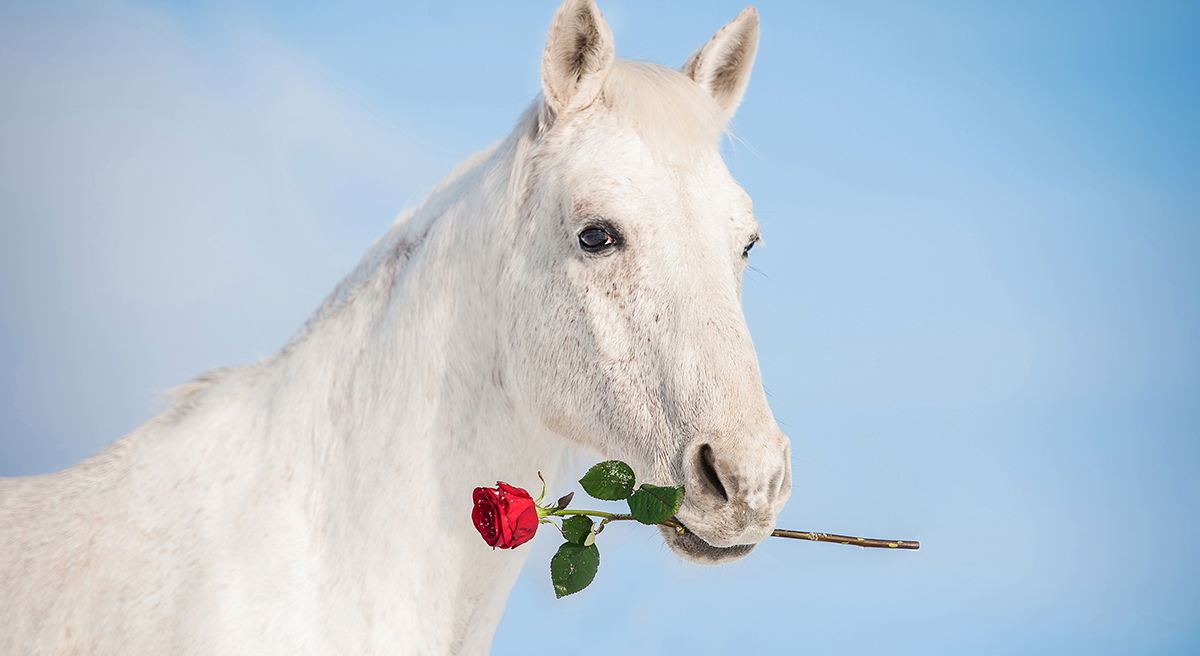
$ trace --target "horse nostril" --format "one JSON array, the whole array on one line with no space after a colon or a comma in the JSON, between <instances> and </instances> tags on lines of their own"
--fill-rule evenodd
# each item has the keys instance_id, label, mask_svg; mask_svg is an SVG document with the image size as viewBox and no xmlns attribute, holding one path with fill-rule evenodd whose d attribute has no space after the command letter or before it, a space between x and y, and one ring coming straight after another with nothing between
<instances>
[{"instance_id":1,"label":"horse nostril","mask_svg":"<svg viewBox=\"0 0 1200 656\"><path fill-rule=\"evenodd\" d=\"M720 479L715 467L714 457L712 449L709 444L705 444L700 447L698 457L699 467L705 479L714 490L720 495L723 500L727 502L729 498L725 488Z\"/></svg>"}]
</instances>

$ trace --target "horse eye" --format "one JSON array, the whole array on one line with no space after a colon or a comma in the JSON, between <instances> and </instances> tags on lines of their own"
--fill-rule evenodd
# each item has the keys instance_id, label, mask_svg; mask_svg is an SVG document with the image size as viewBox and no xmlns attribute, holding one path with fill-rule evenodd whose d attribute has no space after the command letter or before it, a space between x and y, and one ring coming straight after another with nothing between
<instances>
[{"instance_id":1,"label":"horse eye","mask_svg":"<svg viewBox=\"0 0 1200 656\"><path fill-rule=\"evenodd\" d=\"M742 256L746 259L752 249L759 241L759 238L756 234L751 240L744 248Z\"/></svg>"},{"instance_id":2,"label":"horse eye","mask_svg":"<svg viewBox=\"0 0 1200 656\"><path fill-rule=\"evenodd\" d=\"M598 227L590 227L583 230L579 235L579 242L582 249L588 252L597 252L602 251L616 244L617 242L616 238L605 229Z\"/></svg>"}]
</instances>

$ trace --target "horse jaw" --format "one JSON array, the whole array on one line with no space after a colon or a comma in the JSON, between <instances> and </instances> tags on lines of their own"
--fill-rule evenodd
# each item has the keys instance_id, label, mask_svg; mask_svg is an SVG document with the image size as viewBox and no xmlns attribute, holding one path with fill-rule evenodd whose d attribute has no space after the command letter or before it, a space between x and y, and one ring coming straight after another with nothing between
<instances>
[{"instance_id":1,"label":"horse jaw","mask_svg":"<svg viewBox=\"0 0 1200 656\"><path fill-rule=\"evenodd\" d=\"M709 566L718 565L741 559L750 553L756 545L752 544L717 547L713 546L686 528L680 533L675 528L667 526L660 526L660 532L664 541L674 554L683 559L693 563Z\"/></svg>"}]
</instances>

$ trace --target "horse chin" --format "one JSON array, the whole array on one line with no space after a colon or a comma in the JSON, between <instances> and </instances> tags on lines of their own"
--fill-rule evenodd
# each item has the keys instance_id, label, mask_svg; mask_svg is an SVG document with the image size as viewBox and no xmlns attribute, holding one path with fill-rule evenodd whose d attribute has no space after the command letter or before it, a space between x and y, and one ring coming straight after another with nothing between
<instances>
[{"instance_id":1,"label":"horse chin","mask_svg":"<svg viewBox=\"0 0 1200 656\"><path fill-rule=\"evenodd\" d=\"M752 551L756 545L752 544L723 547L717 547L710 544L691 531L686 531L682 534L678 534L672 527L660 527L664 541L673 552L684 560L703 565L718 565L740 559Z\"/></svg>"}]
</instances>

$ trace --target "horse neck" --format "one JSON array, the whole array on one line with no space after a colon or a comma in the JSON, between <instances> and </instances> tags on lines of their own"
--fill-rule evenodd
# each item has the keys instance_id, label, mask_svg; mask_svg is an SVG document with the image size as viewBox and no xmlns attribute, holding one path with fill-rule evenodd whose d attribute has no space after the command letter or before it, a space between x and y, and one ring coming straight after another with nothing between
<instances>
[{"instance_id":1,"label":"horse neck","mask_svg":"<svg viewBox=\"0 0 1200 656\"><path fill-rule=\"evenodd\" d=\"M528 549L497 553L486 547L470 523L471 489L501 479L536 491L538 470L553 474L561 459L564 443L527 414L508 368L505 305L491 292L502 263L478 249L480 228L496 229L514 218L506 200L517 145L510 139L435 193L425 205L381 240L317 315L269 367L276 390L269 402L273 414L300 412L299 416L269 422L278 440L304 443L292 452L305 462L312 485L311 509L323 559L323 593L351 645L364 639L364 626L381 639L392 633L406 645L471 650L487 646Z\"/></svg>"}]
</instances>

